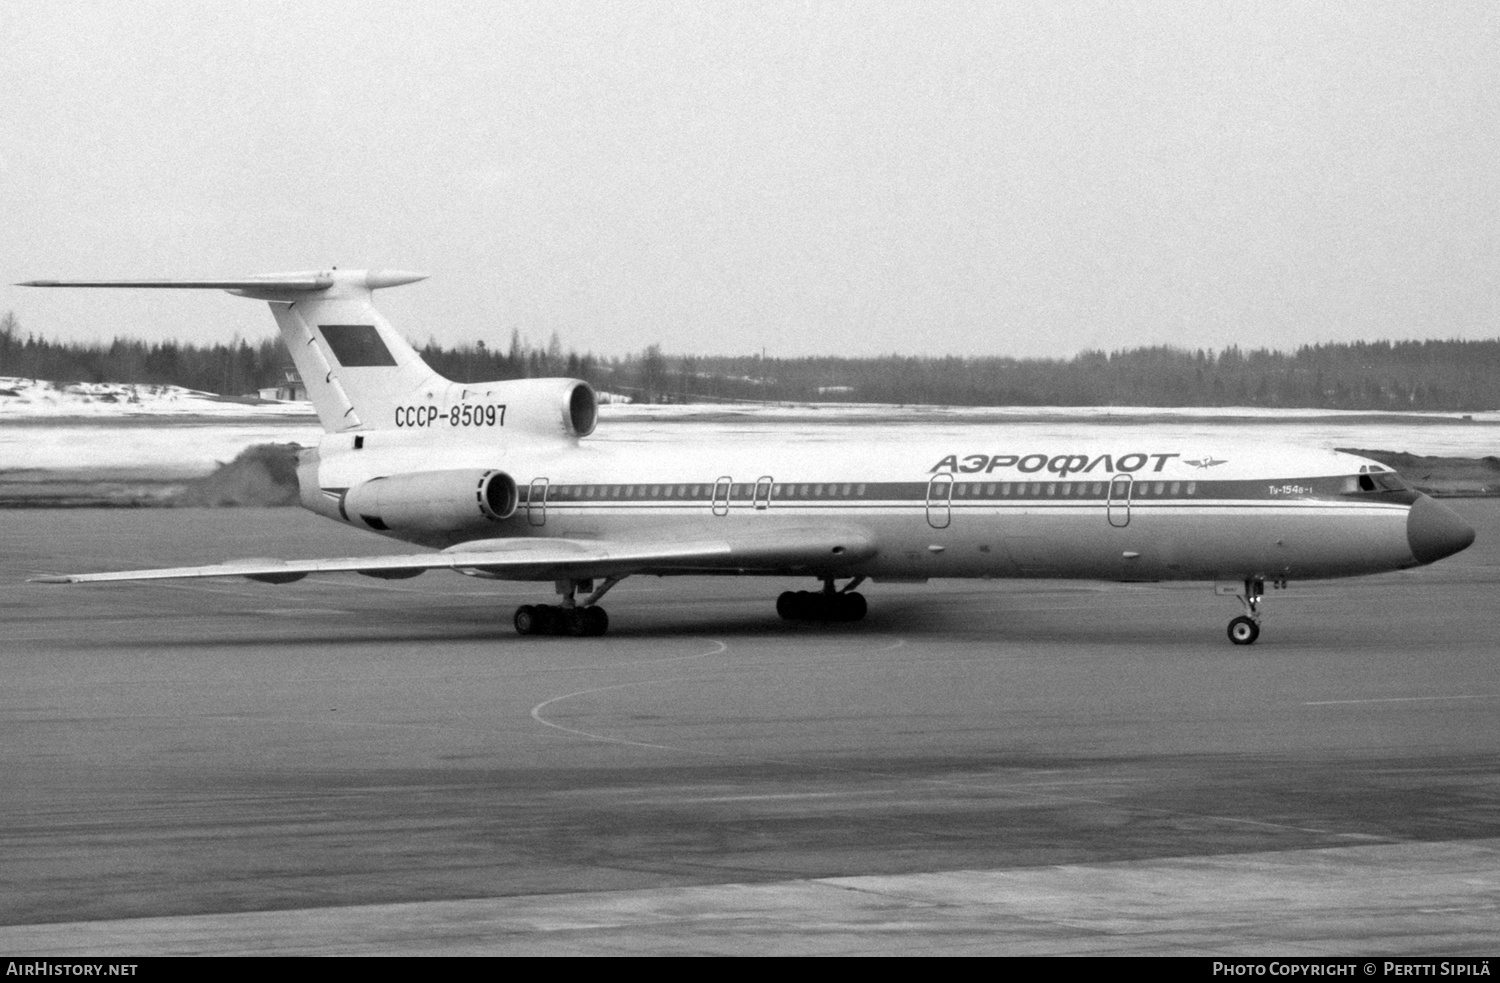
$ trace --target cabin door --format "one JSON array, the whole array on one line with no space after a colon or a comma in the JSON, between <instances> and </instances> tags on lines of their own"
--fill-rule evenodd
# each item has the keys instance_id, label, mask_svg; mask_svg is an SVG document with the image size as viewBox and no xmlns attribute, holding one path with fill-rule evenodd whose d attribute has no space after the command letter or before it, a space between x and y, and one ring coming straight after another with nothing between
<instances>
[{"instance_id":1,"label":"cabin door","mask_svg":"<svg viewBox=\"0 0 1500 983\"><path fill-rule=\"evenodd\" d=\"M719 516L727 515L732 487L732 476L722 476L717 479L713 489L712 502L712 510L714 515Z\"/></svg>"},{"instance_id":2,"label":"cabin door","mask_svg":"<svg viewBox=\"0 0 1500 983\"><path fill-rule=\"evenodd\" d=\"M1130 519L1130 502L1133 480L1130 474L1117 474L1110 480L1107 504L1107 516L1110 525L1119 528L1128 526Z\"/></svg>"},{"instance_id":3,"label":"cabin door","mask_svg":"<svg viewBox=\"0 0 1500 983\"><path fill-rule=\"evenodd\" d=\"M954 476L948 473L940 473L932 476L927 486L926 501L926 516L928 524L935 529L947 528L951 520L951 501Z\"/></svg>"},{"instance_id":4,"label":"cabin door","mask_svg":"<svg viewBox=\"0 0 1500 983\"><path fill-rule=\"evenodd\" d=\"M546 521L546 502L550 480L546 478L536 478L530 484L527 500L527 515L529 524L533 526L544 526Z\"/></svg>"}]
</instances>

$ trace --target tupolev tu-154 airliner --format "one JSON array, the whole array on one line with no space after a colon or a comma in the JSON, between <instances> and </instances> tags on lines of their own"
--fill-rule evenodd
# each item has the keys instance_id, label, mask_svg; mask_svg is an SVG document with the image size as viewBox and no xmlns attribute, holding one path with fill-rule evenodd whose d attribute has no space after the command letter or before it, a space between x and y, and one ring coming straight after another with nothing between
<instances>
[{"instance_id":1,"label":"tupolev tu-154 airliner","mask_svg":"<svg viewBox=\"0 0 1500 983\"><path fill-rule=\"evenodd\" d=\"M961 438L806 447L781 443L614 448L586 442L598 419L596 395L588 383L566 378L455 384L432 370L373 306L372 291L425 279L421 273L329 270L222 280L33 281L24 286L216 289L268 302L326 432L317 447L300 453L298 472L302 505L323 516L427 548L421 553L288 561L247 560L192 567L39 577L50 584L228 576L284 584L314 573L353 572L379 578L404 578L441 568L480 578L554 583L559 603L521 606L513 616L519 634L603 635L609 622L599 600L628 575L754 574L813 578L822 589L781 593L775 609L788 620L855 621L866 615L866 599L854 589L867 579L918 582L934 578L1073 578L1110 581L1205 581L1243 607L1227 628L1234 644L1251 644L1259 637L1265 584L1375 573L1431 563L1468 547L1475 533L1461 518L1377 462L1338 452L1245 444L1195 448L1123 432L1098 441L1020 437L1001 428L976 428Z\"/></svg>"}]
</instances>

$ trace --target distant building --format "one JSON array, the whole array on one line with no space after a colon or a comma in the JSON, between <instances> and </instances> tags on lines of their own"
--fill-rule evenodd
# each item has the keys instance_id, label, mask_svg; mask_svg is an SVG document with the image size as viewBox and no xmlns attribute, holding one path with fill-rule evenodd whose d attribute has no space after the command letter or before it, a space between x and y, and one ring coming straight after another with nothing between
<instances>
[{"instance_id":1,"label":"distant building","mask_svg":"<svg viewBox=\"0 0 1500 983\"><path fill-rule=\"evenodd\" d=\"M269 387L258 390L259 398L270 401L308 401L307 389L294 368L285 371L285 381L276 387Z\"/></svg>"}]
</instances>

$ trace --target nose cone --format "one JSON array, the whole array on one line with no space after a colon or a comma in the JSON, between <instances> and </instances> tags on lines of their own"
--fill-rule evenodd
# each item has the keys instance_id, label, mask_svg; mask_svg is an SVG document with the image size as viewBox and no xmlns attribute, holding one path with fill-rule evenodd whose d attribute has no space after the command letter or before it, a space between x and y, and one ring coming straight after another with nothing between
<instances>
[{"instance_id":1,"label":"nose cone","mask_svg":"<svg viewBox=\"0 0 1500 983\"><path fill-rule=\"evenodd\" d=\"M1428 564L1463 550L1474 541L1475 531L1452 510L1423 494L1410 507L1407 525L1408 542L1413 556L1421 563Z\"/></svg>"}]
</instances>

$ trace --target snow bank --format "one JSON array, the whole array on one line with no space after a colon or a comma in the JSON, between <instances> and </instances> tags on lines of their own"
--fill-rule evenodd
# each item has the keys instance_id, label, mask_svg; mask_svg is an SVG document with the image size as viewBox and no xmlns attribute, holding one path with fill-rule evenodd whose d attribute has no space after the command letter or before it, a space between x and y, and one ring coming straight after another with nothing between
<instances>
[{"instance_id":1,"label":"snow bank","mask_svg":"<svg viewBox=\"0 0 1500 983\"><path fill-rule=\"evenodd\" d=\"M74 383L59 385L43 380L0 376L0 423L8 419L168 417L173 416L255 418L281 418L314 417L312 403L304 401L267 401L250 397L233 399L176 386L156 386L113 383Z\"/></svg>"}]
</instances>

